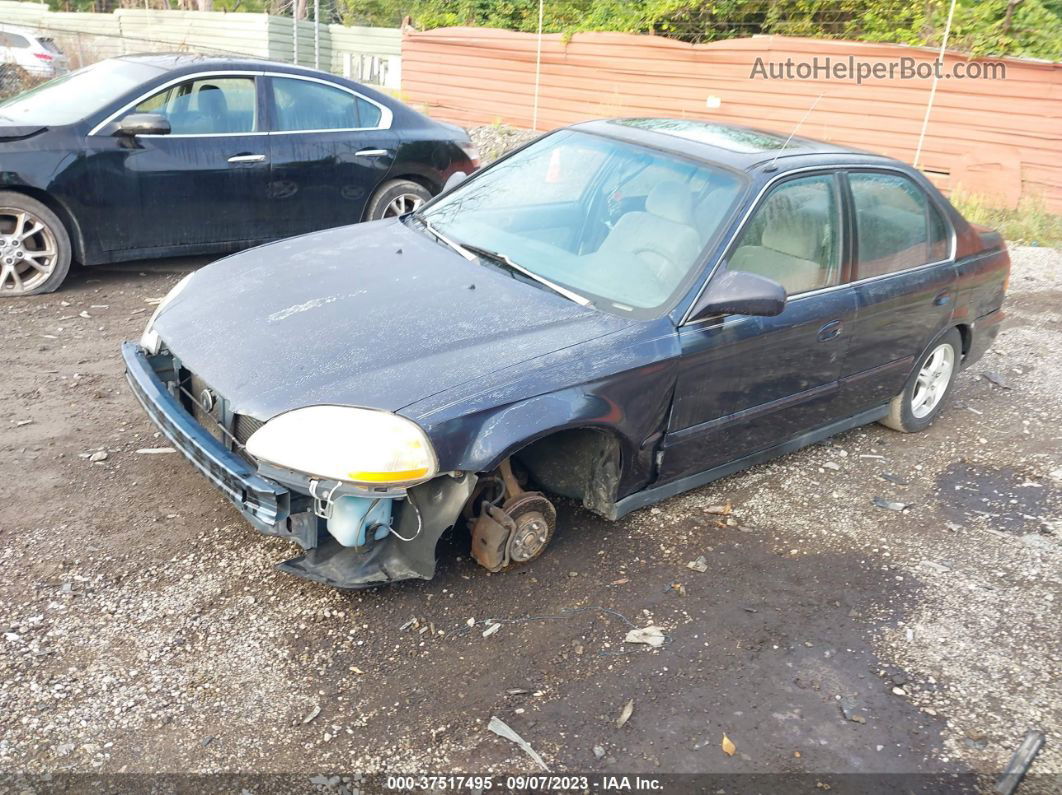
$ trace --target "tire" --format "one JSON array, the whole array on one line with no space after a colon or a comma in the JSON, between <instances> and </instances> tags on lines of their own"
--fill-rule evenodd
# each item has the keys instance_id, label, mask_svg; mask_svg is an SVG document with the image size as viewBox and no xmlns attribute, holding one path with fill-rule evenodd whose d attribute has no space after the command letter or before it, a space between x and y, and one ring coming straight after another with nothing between
<instances>
[{"instance_id":1,"label":"tire","mask_svg":"<svg viewBox=\"0 0 1062 795\"><path fill-rule=\"evenodd\" d=\"M958 329L952 328L936 339L927 349L920 358L903 390L890 401L888 415L879 422L885 426L904 433L912 433L922 431L933 423L949 400L961 362L962 354L962 340Z\"/></svg>"},{"instance_id":2,"label":"tire","mask_svg":"<svg viewBox=\"0 0 1062 795\"><path fill-rule=\"evenodd\" d=\"M376 220L403 215L416 209L433 196L424 186L412 181L399 179L386 182L376 191L369 203L366 215L366 220Z\"/></svg>"},{"instance_id":3,"label":"tire","mask_svg":"<svg viewBox=\"0 0 1062 795\"><path fill-rule=\"evenodd\" d=\"M55 291L67 277L71 262L71 247L69 235L60 219L46 206L37 200L18 192L0 191L0 297L36 295ZM25 233L35 229L39 229L31 235Z\"/></svg>"}]
</instances>

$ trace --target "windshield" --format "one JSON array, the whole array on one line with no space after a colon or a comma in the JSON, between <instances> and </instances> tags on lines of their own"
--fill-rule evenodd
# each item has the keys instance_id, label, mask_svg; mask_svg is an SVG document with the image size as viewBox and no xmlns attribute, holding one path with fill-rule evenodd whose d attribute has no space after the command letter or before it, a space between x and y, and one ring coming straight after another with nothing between
<instances>
[{"instance_id":1,"label":"windshield","mask_svg":"<svg viewBox=\"0 0 1062 795\"><path fill-rule=\"evenodd\" d=\"M718 167L604 137L569 130L552 134L476 175L474 179L421 210L418 216L453 242L503 257L512 265L590 299L603 308L644 316L672 303L680 289L688 285L703 249L729 214L743 184L737 175Z\"/></svg>"},{"instance_id":2,"label":"windshield","mask_svg":"<svg viewBox=\"0 0 1062 795\"><path fill-rule=\"evenodd\" d=\"M0 116L20 124L54 126L74 123L101 110L144 81L161 73L156 67L115 59L103 61L72 73L66 74L0 103Z\"/></svg>"}]
</instances>

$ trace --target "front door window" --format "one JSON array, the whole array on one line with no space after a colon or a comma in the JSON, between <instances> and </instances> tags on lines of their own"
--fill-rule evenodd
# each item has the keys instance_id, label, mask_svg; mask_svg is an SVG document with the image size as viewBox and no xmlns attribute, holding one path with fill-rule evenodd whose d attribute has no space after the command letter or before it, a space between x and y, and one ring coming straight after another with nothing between
<instances>
[{"instance_id":1,"label":"front door window","mask_svg":"<svg viewBox=\"0 0 1062 795\"><path fill-rule=\"evenodd\" d=\"M773 279L783 285L790 296L839 284L842 280L839 205L835 177L831 174L820 174L787 181L774 189L759 206L742 233L729 259L728 267L732 270L747 271Z\"/></svg>"},{"instance_id":2,"label":"front door window","mask_svg":"<svg viewBox=\"0 0 1062 795\"><path fill-rule=\"evenodd\" d=\"M255 83L253 77L205 77L169 87L138 104L133 113L155 113L165 116L170 123L172 135L197 135L249 133L256 130L256 106Z\"/></svg>"}]
</instances>

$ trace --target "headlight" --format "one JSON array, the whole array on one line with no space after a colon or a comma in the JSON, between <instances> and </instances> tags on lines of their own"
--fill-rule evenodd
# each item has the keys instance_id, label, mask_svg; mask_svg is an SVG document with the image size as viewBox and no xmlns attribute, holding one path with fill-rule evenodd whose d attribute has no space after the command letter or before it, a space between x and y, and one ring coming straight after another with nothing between
<instances>
[{"instance_id":1,"label":"headlight","mask_svg":"<svg viewBox=\"0 0 1062 795\"><path fill-rule=\"evenodd\" d=\"M181 279L166 295L157 306L146 326L139 344L149 353L153 355L158 353L160 346L160 339L154 329L154 325L159 315L166 306L182 292L194 273L190 273Z\"/></svg>"},{"instance_id":2,"label":"headlight","mask_svg":"<svg viewBox=\"0 0 1062 795\"><path fill-rule=\"evenodd\" d=\"M368 486L409 486L428 480L436 475L437 465L432 446L423 430L412 421L386 411L330 405L322 405L293 410L275 417L250 436L246 444L248 454L278 466L304 473L321 479L345 481Z\"/></svg>"}]
</instances>

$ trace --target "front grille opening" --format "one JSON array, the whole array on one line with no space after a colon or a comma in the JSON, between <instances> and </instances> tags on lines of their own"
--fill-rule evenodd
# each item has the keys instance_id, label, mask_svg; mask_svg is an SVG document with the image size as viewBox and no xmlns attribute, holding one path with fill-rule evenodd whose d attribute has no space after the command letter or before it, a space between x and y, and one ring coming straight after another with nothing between
<instances>
[{"instance_id":1,"label":"front grille opening","mask_svg":"<svg viewBox=\"0 0 1062 795\"><path fill-rule=\"evenodd\" d=\"M249 415L232 412L227 400L218 394L200 377L182 367L179 374L179 398L182 404L199 425L230 450L240 455L255 467L258 463L244 450L249 437L265 423Z\"/></svg>"},{"instance_id":2,"label":"front grille opening","mask_svg":"<svg viewBox=\"0 0 1062 795\"><path fill-rule=\"evenodd\" d=\"M241 445L245 445L252 434L262 427L263 422L249 415L243 414L234 414L233 433L236 439Z\"/></svg>"}]
</instances>

